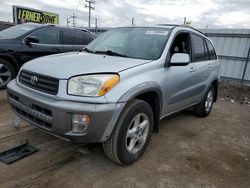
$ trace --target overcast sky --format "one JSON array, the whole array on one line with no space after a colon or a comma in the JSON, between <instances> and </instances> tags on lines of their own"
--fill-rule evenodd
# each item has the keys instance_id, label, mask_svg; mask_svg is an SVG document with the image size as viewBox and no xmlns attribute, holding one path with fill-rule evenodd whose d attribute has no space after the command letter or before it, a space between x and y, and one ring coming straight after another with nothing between
<instances>
[{"instance_id":1,"label":"overcast sky","mask_svg":"<svg viewBox=\"0 0 250 188\"><path fill-rule=\"evenodd\" d=\"M92 26L94 26L94 19L98 17L98 26L105 27L111 27L131 25L131 19L135 18L135 25L149 25L163 23L169 23L182 24L184 17L192 21L192 26L202 28L208 27L209 28L221 27L226 28L250 28L250 0L123 0L125 1L117 0L96 0L95 9L92 13ZM77 24L79 26L88 26L88 9L84 7L85 3L85 0L0 0L0 20L5 21L13 21L12 14L12 5L16 5L28 7L56 13L59 13L60 25L66 25L66 18L70 17L74 12L78 15Z\"/></svg>"}]
</instances>

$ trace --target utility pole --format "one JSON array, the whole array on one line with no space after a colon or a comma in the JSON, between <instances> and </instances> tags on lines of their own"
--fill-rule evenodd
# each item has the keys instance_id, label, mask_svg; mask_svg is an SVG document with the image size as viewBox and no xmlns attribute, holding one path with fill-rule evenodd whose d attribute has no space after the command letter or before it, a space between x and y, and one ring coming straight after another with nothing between
<instances>
[{"instance_id":1,"label":"utility pole","mask_svg":"<svg viewBox=\"0 0 250 188\"><path fill-rule=\"evenodd\" d=\"M184 17L184 25L186 25L186 17Z\"/></svg>"},{"instance_id":2,"label":"utility pole","mask_svg":"<svg viewBox=\"0 0 250 188\"><path fill-rule=\"evenodd\" d=\"M208 27L207 23L205 27L205 32L204 33L206 34Z\"/></svg>"},{"instance_id":3,"label":"utility pole","mask_svg":"<svg viewBox=\"0 0 250 188\"><path fill-rule=\"evenodd\" d=\"M134 18L132 18L132 26L134 26Z\"/></svg>"},{"instance_id":4,"label":"utility pole","mask_svg":"<svg viewBox=\"0 0 250 188\"><path fill-rule=\"evenodd\" d=\"M69 18L67 18L67 27L69 27L69 22L70 24Z\"/></svg>"},{"instance_id":5,"label":"utility pole","mask_svg":"<svg viewBox=\"0 0 250 188\"><path fill-rule=\"evenodd\" d=\"M89 23L88 24L90 28L91 26L91 10L95 10L95 7L91 5L96 3L95 2L94 0L85 0L87 4L88 3L89 4L84 6L87 8L89 8Z\"/></svg>"},{"instance_id":6,"label":"utility pole","mask_svg":"<svg viewBox=\"0 0 250 188\"><path fill-rule=\"evenodd\" d=\"M95 35L97 32L97 17L95 20Z\"/></svg>"},{"instance_id":7,"label":"utility pole","mask_svg":"<svg viewBox=\"0 0 250 188\"><path fill-rule=\"evenodd\" d=\"M69 17L73 19L73 27L77 26L76 25L75 20L77 17L75 14L75 12L73 12L73 16Z\"/></svg>"}]
</instances>

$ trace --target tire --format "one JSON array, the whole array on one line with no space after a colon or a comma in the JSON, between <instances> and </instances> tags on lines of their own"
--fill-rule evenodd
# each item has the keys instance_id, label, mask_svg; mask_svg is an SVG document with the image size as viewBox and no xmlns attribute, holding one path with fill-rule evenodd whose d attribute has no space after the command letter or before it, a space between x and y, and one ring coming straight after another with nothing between
<instances>
[{"instance_id":1,"label":"tire","mask_svg":"<svg viewBox=\"0 0 250 188\"><path fill-rule=\"evenodd\" d=\"M213 86L210 86L208 90L206 92L201 103L200 103L194 107L194 112L197 116L201 117L205 117L209 115L212 109L214 101L215 95L215 91Z\"/></svg>"},{"instance_id":2,"label":"tire","mask_svg":"<svg viewBox=\"0 0 250 188\"><path fill-rule=\"evenodd\" d=\"M0 89L3 90L1 89L6 89L7 85L9 81L15 78L16 74L16 73L15 69L11 63L3 59L0 59Z\"/></svg>"},{"instance_id":3,"label":"tire","mask_svg":"<svg viewBox=\"0 0 250 188\"><path fill-rule=\"evenodd\" d=\"M128 165L133 163L139 159L147 148L150 139L154 121L153 112L149 104L141 100L135 99L127 104L120 117L115 128L114 129L109 139L103 143L103 148L104 152L109 159L122 165ZM145 127L143 129L139 130L141 127Z\"/></svg>"}]
</instances>

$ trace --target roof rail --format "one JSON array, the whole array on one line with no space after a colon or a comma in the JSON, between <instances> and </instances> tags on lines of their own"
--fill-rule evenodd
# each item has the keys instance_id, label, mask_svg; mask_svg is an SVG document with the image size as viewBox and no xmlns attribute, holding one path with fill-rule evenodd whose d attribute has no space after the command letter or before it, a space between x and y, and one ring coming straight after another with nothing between
<instances>
[{"instance_id":1,"label":"roof rail","mask_svg":"<svg viewBox=\"0 0 250 188\"><path fill-rule=\"evenodd\" d=\"M204 32L200 31L200 30L188 25L184 24L183 25L179 25L181 26L189 28L194 30L206 36L207 36Z\"/></svg>"},{"instance_id":2,"label":"roof rail","mask_svg":"<svg viewBox=\"0 0 250 188\"><path fill-rule=\"evenodd\" d=\"M44 24L47 26L57 26L54 24Z\"/></svg>"},{"instance_id":3,"label":"roof rail","mask_svg":"<svg viewBox=\"0 0 250 188\"><path fill-rule=\"evenodd\" d=\"M181 27L186 27L194 30L206 36L208 36L206 34L199 30L191 26L189 26L185 24L177 25L179 24L158 24L156 25L163 26L168 26Z\"/></svg>"},{"instance_id":4,"label":"roof rail","mask_svg":"<svg viewBox=\"0 0 250 188\"><path fill-rule=\"evenodd\" d=\"M158 24L156 25L163 26L179 26L181 25L175 24Z\"/></svg>"}]
</instances>

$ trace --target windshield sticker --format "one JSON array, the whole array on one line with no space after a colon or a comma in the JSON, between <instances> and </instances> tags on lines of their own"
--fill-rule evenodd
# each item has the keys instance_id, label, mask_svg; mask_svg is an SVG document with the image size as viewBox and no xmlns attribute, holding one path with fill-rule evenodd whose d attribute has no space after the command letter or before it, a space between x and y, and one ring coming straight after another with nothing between
<instances>
[{"instance_id":1,"label":"windshield sticker","mask_svg":"<svg viewBox=\"0 0 250 188\"><path fill-rule=\"evenodd\" d=\"M168 35L168 31L161 31L157 30L159 31L155 30L148 30L144 33L147 35Z\"/></svg>"}]
</instances>

